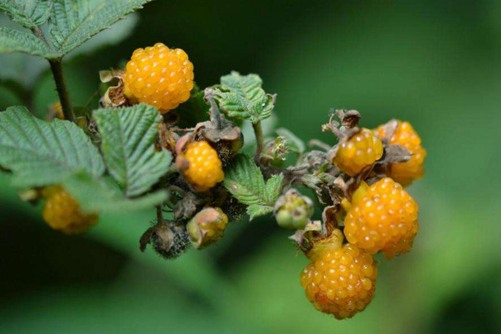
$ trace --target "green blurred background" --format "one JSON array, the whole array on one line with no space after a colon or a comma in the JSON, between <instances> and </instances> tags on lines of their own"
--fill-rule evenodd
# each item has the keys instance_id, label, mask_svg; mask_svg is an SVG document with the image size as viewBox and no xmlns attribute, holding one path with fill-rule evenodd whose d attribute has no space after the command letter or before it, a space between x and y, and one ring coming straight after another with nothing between
<instances>
[{"instance_id":1,"label":"green blurred background","mask_svg":"<svg viewBox=\"0 0 501 334\"><path fill-rule=\"evenodd\" d=\"M152 217L152 212L102 217L101 223L85 236L67 237L45 227L39 216L41 208L20 202L6 175L0 177L0 331L4 333L327 333L501 333L501 203L499 198L501 153L501 0L336 1L307 1L279 0L231 1L157 0L107 35L113 45L98 48L90 46L67 62L66 68L71 94L77 104L85 104L97 89L98 70L113 67L126 60L133 50L159 41L186 50L195 65L196 78L200 86L212 85L231 70L260 73L267 91L279 93L276 111L280 125L288 127L304 139L316 137L334 144L334 138L320 132L320 125L326 121L329 107L359 109L364 127L374 127L394 117L410 121L421 136L428 153L425 178L408 189L420 204L420 230L413 251L390 262L381 261L376 297L367 310L350 320L338 321L313 309L299 284L299 273L307 263L271 219L231 224L223 242L206 252L191 251L176 261L165 262L148 249L143 255L138 249L138 239ZM32 109L41 115L56 97L49 72L40 70L36 60L17 55L18 67L4 65L0 70L3 85L19 76L32 93ZM22 103L10 90L0 87L0 107ZM131 35L120 42L120 33L135 25Z\"/></svg>"}]
</instances>

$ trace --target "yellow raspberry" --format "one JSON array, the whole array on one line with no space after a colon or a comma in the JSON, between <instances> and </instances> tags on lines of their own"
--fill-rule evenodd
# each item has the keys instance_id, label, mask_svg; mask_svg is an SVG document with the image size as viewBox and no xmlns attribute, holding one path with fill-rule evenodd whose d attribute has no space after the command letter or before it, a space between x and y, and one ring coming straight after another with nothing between
<instances>
[{"instance_id":1,"label":"yellow raspberry","mask_svg":"<svg viewBox=\"0 0 501 334\"><path fill-rule=\"evenodd\" d=\"M388 176L392 178L399 183L404 186L411 184L415 180L421 178L424 174L424 160L427 154L426 150L421 145L421 140L419 136L408 122L398 121L397 127L391 138L389 138L389 143L394 145L395 144L405 147L412 155L409 161L402 163L390 164L390 172ZM376 131L377 135L381 138L386 137L385 126L380 126Z\"/></svg>"},{"instance_id":2,"label":"yellow raspberry","mask_svg":"<svg viewBox=\"0 0 501 334\"><path fill-rule=\"evenodd\" d=\"M124 92L127 97L133 103L140 102L152 105L164 113L176 108L179 104L188 100L190 96L190 92L194 85L194 80L193 64L189 61L188 56L182 49L170 49L162 43L157 43L153 47L139 48L134 51L130 60L126 65L125 73L123 78L124 86Z\"/></svg>"},{"instance_id":3,"label":"yellow raspberry","mask_svg":"<svg viewBox=\"0 0 501 334\"><path fill-rule=\"evenodd\" d=\"M76 234L84 232L89 228L98 222L98 216L95 214L84 214L80 209L80 204L60 186L51 186L43 189L43 195L46 200L44 207L42 216L46 223L52 228L67 234Z\"/></svg>"},{"instance_id":4,"label":"yellow raspberry","mask_svg":"<svg viewBox=\"0 0 501 334\"><path fill-rule=\"evenodd\" d=\"M354 176L360 172L366 167L371 165L383 155L383 146L381 140L370 130L366 129L362 129L357 133L349 138L342 140L339 145L335 156L333 160L333 164L340 168L344 172L350 176Z\"/></svg>"},{"instance_id":5,"label":"yellow raspberry","mask_svg":"<svg viewBox=\"0 0 501 334\"><path fill-rule=\"evenodd\" d=\"M353 196L354 200L344 222L345 227L344 234L349 242L371 253L382 251L387 258L391 258L399 254L410 251L414 238L418 231L418 205L410 195L405 191L401 185L395 182L390 178L384 178L367 188L363 194L357 194Z\"/></svg>"},{"instance_id":6,"label":"yellow raspberry","mask_svg":"<svg viewBox=\"0 0 501 334\"><path fill-rule=\"evenodd\" d=\"M377 275L376 263L371 254L368 253L351 244L346 244L336 249L329 249L323 252L302 271L300 282L305 291L307 297L317 309L322 312L334 315L338 319L350 318L360 311L364 310L371 301L374 295Z\"/></svg>"},{"instance_id":7,"label":"yellow raspberry","mask_svg":"<svg viewBox=\"0 0 501 334\"><path fill-rule=\"evenodd\" d=\"M55 102L49 106L49 113L55 118L60 119L64 119L64 116L62 106L59 100L58 102Z\"/></svg>"},{"instance_id":8,"label":"yellow raspberry","mask_svg":"<svg viewBox=\"0 0 501 334\"><path fill-rule=\"evenodd\" d=\"M182 171L187 181L198 191L207 191L213 187L224 179L224 173L222 167L222 163L218 156L217 152L205 141L191 142L187 145L186 152L179 157L187 162L187 168Z\"/></svg>"}]
</instances>

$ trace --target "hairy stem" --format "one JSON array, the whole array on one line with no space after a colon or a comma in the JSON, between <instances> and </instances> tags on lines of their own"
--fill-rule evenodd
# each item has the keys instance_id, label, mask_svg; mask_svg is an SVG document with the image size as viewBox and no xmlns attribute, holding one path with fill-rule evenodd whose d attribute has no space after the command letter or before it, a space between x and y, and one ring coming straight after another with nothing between
<instances>
[{"instance_id":1,"label":"hairy stem","mask_svg":"<svg viewBox=\"0 0 501 334\"><path fill-rule=\"evenodd\" d=\"M315 139L313 139L309 141L309 146L316 147L317 147L324 150L324 151L328 151L332 148L331 146L327 144L322 142L322 141Z\"/></svg>"},{"instance_id":2,"label":"hairy stem","mask_svg":"<svg viewBox=\"0 0 501 334\"><path fill-rule=\"evenodd\" d=\"M156 208L156 213L157 223L159 223L163 222L163 218L162 209L161 205L157 205Z\"/></svg>"},{"instance_id":3,"label":"hairy stem","mask_svg":"<svg viewBox=\"0 0 501 334\"><path fill-rule=\"evenodd\" d=\"M262 126L260 121L257 122L252 124L256 139L257 146L255 156L255 162L259 164L260 157L264 147L264 138L263 133Z\"/></svg>"},{"instance_id":4,"label":"hairy stem","mask_svg":"<svg viewBox=\"0 0 501 334\"><path fill-rule=\"evenodd\" d=\"M48 60L50 64L51 69L62 108L64 116L66 120L74 122L75 118L69 97L64 78L62 66L62 61L60 57L55 59L50 59Z\"/></svg>"}]
</instances>

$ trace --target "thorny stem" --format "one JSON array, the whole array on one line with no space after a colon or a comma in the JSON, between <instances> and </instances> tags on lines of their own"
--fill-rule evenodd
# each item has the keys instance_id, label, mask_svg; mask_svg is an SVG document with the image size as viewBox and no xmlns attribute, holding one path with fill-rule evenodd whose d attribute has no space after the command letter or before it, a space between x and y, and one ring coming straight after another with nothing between
<instances>
[{"instance_id":1,"label":"thorny stem","mask_svg":"<svg viewBox=\"0 0 501 334\"><path fill-rule=\"evenodd\" d=\"M74 122L75 118L69 97L64 78L62 66L61 58L56 58L54 59L49 59L50 66L54 79L61 104L64 116L66 120Z\"/></svg>"},{"instance_id":2,"label":"thorny stem","mask_svg":"<svg viewBox=\"0 0 501 334\"><path fill-rule=\"evenodd\" d=\"M259 164L259 160L264 147L264 138L263 133L262 126L260 121L257 122L252 124L256 139L257 146L255 156L255 160L257 164Z\"/></svg>"},{"instance_id":3,"label":"thorny stem","mask_svg":"<svg viewBox=\"0 0 501 334\"><path fill-rule=\"evenodd\" d=\"M62 58L61 57L57 58L48 58L51 69L62 108L64 116L66 120L74 122L75 118L69 97L64 78L62 66ZM49 43L48 43L42 30L38 26L34 26L31 30L34 35L50 47Z\"/></svg>"}]
</instances>

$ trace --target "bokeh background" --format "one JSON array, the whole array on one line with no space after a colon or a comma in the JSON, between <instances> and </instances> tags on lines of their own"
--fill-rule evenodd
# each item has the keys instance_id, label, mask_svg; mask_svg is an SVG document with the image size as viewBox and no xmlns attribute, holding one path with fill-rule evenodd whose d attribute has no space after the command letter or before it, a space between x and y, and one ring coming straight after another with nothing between
<instances>
[{"instance_id":1,"label":"bokeh background","mask_svg":"<svg viewBox=\"0 0 501 334\"><path fill-rule=\"evenodd\" d=\"M20 202L6 175L0 176L0 333L354 333L501 333L501 203L499 199L501 155L501 0L334 1L264 0L244 1L221 1L172 0L155 2L102 37L112 45L89 44L68 60L65 68L72 98L81 106L91 101L98 85L98 70L118 66L137 48L160 42L186 50L195 65L196 77L200 87L217 83L220 76L232 70L260 73L267 91L279 93L276 113L280 126L288 127L304 139L318 138L334 144L334 138L319 131L330 107L359 109L364 127L374 127L394 117L410 121L419 133L428 152L425 177L408 189L420 204L420 230L412 253L381 263L376 296L370 307L350 320L338 321L313 309L299 284L299 273L307 262L287 239L287 232L279 229L271 218L231 224L223 242L206 252L193 251L174 261L163 261L149 249L143 255L138 249L138 239L153 216L152 212L107 216L86 235L70 238L49 229L40 219L40 207ZM13 91L12 79L21 80L26 99L37 114L43 115L48 104L57 100L50 74L33 58L18 55L0 58L0 108L23 102Z\"/></svg>"}]
</instances>

